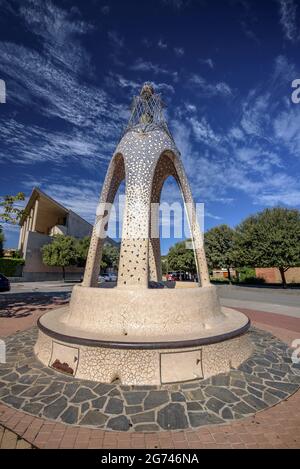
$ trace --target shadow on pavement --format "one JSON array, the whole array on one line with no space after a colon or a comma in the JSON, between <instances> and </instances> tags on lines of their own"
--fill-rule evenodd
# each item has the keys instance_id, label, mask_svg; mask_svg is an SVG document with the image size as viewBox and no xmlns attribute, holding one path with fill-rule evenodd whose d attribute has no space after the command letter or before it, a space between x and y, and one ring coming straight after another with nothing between
<instances>
[{"instance_id":1,"label":"shadow on pavement","mask_svg":"<svg viewBox=\"0 0 300 469\"><path fill-rule=\"evenodd\" d=\"M41 311L45 311L51 307L56 306L58 307L68 303L70 296L70 292L26 292L21 293L12 293L14 294L0 296L0 318L19 318L29 316L38 310Z\"/></svg>"}]
</instances>

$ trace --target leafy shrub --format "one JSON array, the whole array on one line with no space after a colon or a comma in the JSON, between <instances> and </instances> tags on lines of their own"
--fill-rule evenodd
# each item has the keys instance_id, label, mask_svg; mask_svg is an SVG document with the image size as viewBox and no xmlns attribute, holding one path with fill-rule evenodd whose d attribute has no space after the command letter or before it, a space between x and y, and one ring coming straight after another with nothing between
<instances>
[{"instance_id":1,"label":"leafy shrub","mask_svg":"<svg viewBox=\"0 0 300 469\"><path fill-rule=\"evenodd\" d=\"M239 281L241 282L245 282L247 278L254 279L252 278L256 278L255 271L255 269L250 267L245 267L237 269L237 271L239 275Z\"/></svg>"},{"instance_id":2,"label":"leafy shrub","mask_svg":"<svg viewBox=\"0 0 300 469\"><path fill-rule=\"evenodd\" d=\"M21 266L25 263L24 259L12 258L0 258L0 273L1 273L6 276L10 277L19 276L22 274L22 268Z\"/></svg>"},{"instance_id":3,"label":"leafy shrub","mask_svg":"<svg viewBox=\"0 0 300 469\"><path fill-rule=\"evenodd\" d=\"M21 250L17 250L12 253L12 258L17 259L23 259L22 256L22 252Z\"/></svg>"},{"instance_id":4,"label":"leafy shrub","mask_svg":"<svg viewBox=\"0 0 300 469\"><path fill-rule=\"evenodd\" d=\"M221 278L211 277L211 282L216 283L224 284L228 284L229 283L229 279L227 278Z\"/></svg>"},{"instance_id":5,"label":"leafy shrub","mask_svg":"<svg viewBox=\"0 0 300 469\"><path fill-rule=\"evenodd\" d=\"M249 284L260 285L265 284L265 279L260 277L246 277L243 281L243 283Z\"/></svg>"}]
</instances>

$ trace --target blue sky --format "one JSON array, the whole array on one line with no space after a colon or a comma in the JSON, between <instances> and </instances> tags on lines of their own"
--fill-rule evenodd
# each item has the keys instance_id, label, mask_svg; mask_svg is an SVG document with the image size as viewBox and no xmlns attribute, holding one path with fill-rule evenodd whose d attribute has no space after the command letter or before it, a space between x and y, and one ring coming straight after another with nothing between
<instances>
[{"instance_id":1,"label":"blue sky","mask_svg":"<svg viewBox=\"0 0 300 469\"><path fill-rule=\"evenodd\" d=\"M22 191L28 196L35 185L92 223L98 197L110 158L128 118L131 99L139 90L144 81L152 81L167 105L166 115L190 180L195 201L205 203L205 229L225 222L233 227L248 215L269 206L300 207L300 106L291 102L292 81L300 77L300 4L294 0L209 0L95 1L0 0L0 79L6 80L7 102L0 105L0 195ZM164 190L164 200L181 200L175 183L168 182ZM17 244L18 228L5 225L6 245L11 247ZM172 243L172 239L163 243L163 252Z\"/></svg>"}]
</instances>

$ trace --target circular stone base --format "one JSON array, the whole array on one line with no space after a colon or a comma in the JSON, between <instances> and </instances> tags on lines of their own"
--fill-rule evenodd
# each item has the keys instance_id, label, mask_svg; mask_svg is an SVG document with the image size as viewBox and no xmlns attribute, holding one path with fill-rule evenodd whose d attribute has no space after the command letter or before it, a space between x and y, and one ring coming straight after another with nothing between
<instances>
[{"instance_id":1,"label":"circular stone base","mask_svg":"<svg viewBox=\"0 0 300 469\"><path fill-rule=\"evenodd\" d=\"M278 403L298 390L300 383L300 365L293 364L291 360L292 349L269 333L251 328L247 334L253 346L253 353L238 369L206 379L189 382L158 386L128 386L117 384L104 384L78 379L45 366L34 356L33 347L37 339L37 327L17 334L6 339L7 351L7 364L0 364L0 402L32 415L64 423L101 428L106 430L129 431L148 431L177 430L211 424L221 424L252 415Z\"/></svg>"},{"instance_id":2,"label":"circular stone base","mask_svg":"<svg viewBox=\"0 0 300 469\"><path fill-rule=\"evenodd\" d=\"M213 327L200 330L197 335L190 334L183 337L177 336L172 340L166 336L156 336L154 342L148 335L142 343L142 338L127 336L113 336L108 341L105 334L87 332L83 329L72 327L61 319L68 316L70 308L66 307L45 314L38 320L39 332L38 339L34 349L37 357L45 365L80 379L87 379L108 384L117 380L126 385L156 385L202 379L236 368L251 355L253 347L246 333L250 326L249 320L243 313L227 308L222 308L221 319L216 321Z\"/></svg>"}]
</instances>

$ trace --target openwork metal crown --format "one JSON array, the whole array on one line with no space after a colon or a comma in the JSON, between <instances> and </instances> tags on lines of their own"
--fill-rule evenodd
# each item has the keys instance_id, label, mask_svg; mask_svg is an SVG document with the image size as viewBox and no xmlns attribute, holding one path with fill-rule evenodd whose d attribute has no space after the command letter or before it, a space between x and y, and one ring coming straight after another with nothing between
<instances>
[{"instance_id":1,"label":"openwork metal crown","mask_svg":"<svg viewBox=\"0 0 300 469\"><path fill-rule=\"evenodd\" d=\"M165 119L163 110L165 106L159 95L155 93L153 86L151 83L146 82L141 89L140 95L134 97L131 108L131 115L127 126L124 133L130 130L134 130L144 133L155 130L164 130L173 141Z\"/></svg>"}]
</instances>

